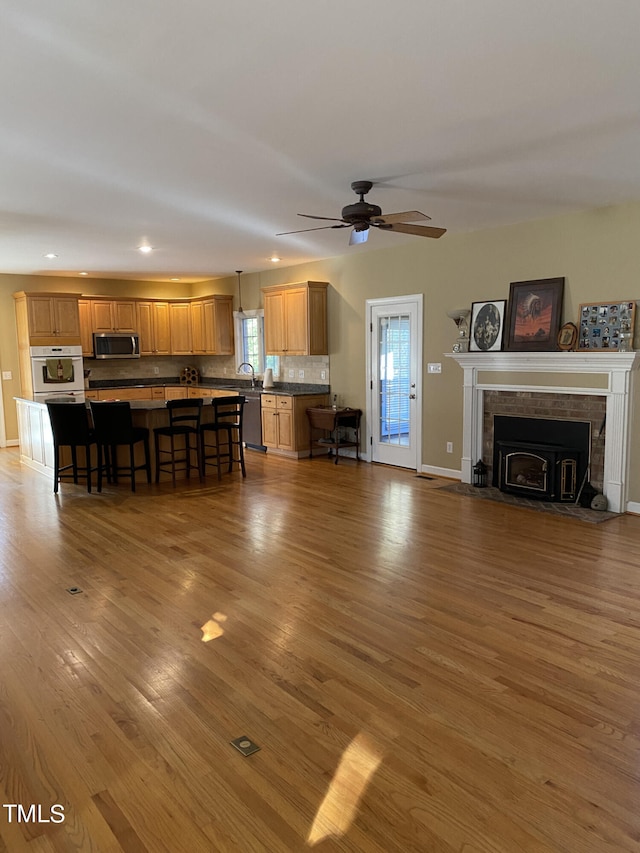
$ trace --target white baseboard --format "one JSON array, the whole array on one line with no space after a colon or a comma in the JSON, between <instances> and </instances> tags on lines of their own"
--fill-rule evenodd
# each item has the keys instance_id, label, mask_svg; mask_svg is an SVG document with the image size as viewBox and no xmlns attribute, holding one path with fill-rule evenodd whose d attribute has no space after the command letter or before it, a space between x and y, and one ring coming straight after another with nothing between
<instances>
[{"instance_id":1,"label":"white baseboard","mask_svg":"<svg viewBox=\"0 0 640 853\"><path fill-rule=\"evenodd\" d=\"M9 447L18 446L19 446L19 439L10 439L6 441L5 446Z\"/></svg>"},{"instance_id":2,"label":"white baseboard","mask_svg":"<svg viewBox=\"0 0 640 853\"><path fill-rule=\"evenodd\" d=\"M422 473L433 475L454 480L461 480L461 471L453 469L443 468L435 466L423 465L421 469Z\"/></svg>"},{"instance_id":3,"label":"white baseboard","mask_svg":"<svg viewBox=\"0 0 640 853\"><path fill-rule=\"evenodd\" d=\"M626 508L626 512L634 514L640 515L640 502L628 501Z\"/></svg>"}]
</instances>

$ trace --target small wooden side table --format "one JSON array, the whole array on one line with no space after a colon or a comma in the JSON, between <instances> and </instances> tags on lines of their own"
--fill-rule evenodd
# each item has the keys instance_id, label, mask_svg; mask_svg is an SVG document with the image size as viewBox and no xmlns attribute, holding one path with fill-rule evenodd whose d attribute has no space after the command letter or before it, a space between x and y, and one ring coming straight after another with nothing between
<instances>
[{"instance_id":1,"label":"small wooden side table","mask_svg":"<svg viewBox=\"0 0 640 853\"><path fill-rule=\"evenodd\" d=\"M356 447L356 458L359 462L360 432L360 422L362 414L361 409L341 408L335 409L328 407L311 407L306 410L309 423L309 458L312 458L314 449L319 447L330 453L335 451L335 465L339 460L339 450L349 447ZM353 430L353 438L348 437L347 430Z\"/></svg>"}]
</instances>

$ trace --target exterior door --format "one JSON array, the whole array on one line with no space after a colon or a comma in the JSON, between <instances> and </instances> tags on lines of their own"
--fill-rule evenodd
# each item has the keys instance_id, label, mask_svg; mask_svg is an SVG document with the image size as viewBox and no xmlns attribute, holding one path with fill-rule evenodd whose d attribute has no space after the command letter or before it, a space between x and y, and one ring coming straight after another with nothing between
<instances>
[{"instance_id":1,"label":"exterior door","mask_svg":"<svg viewBox=\"0 0 640 853\"><path fill-rule=\"evenodd\" d=\"M368 419L372 461L418 470L421 465L422 312L423 308L422 294L383 300L367 300L367 312L369 321L368 352L369 392Z\"/></svg>"}]
</instances>

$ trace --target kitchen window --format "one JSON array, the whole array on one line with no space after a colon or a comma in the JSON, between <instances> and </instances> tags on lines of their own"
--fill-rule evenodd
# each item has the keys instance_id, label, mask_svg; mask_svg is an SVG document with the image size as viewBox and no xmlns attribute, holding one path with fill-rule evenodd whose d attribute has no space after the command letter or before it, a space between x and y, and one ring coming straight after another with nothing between
<instances>
[{"instance_id":1,"label":"kitchen window","mask_svg":"<svg viewBox=\"0 0 640 853\"><path fill-rule=\"evenodd\" d=\"M264 370L267 366L272 369L274 378L278 378L280 369L279 356L265 355L264 338L264 311L259 309L234 312L236 352L237 365L248 361L254 368L256 375L263 375Z\"/></svg>"}]
</instances>

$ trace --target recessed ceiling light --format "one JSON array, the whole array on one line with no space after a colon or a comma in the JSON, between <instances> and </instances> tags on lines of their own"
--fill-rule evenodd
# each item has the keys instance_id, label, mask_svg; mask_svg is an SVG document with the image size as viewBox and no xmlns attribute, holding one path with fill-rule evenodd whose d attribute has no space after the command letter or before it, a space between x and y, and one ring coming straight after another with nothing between
<instances>
[{"instance_id":1,"label":"recessed ceiling light","mask_svg":"<svg viewBox=\"0 0 640 853\"><path fill-rule=\"evenodd\" d=\"M280 261L282 259L276 255L274 255L270 257L270 261L275 263Z\"/></svg>"},{"instance_id":2,"label":"recessed ceiling light","mask_svg":"<svg viewBox=\"0 0 640 853\"><path fill-rule=\"evenodd\" d=\"M143 244L138 247L138 251L139 251L144 254L148 254L148 253L152 252L153 248L147 244Z\"/></svg>"},{"instance_id":3,"label":"recessed ceiling light","mask_svg":"<svg viewBox=\"0 0 640 853\"><path fill-rule=\"evenodd\" d=\"M44 255L45 258L50 259L54 259L58 257L58 255L54 253L48 253Z\"/></svg>"},{"instance_id":4,"label":"recessed ceiling light","mask_svg":"<svg viewBox=\"0 0 640 853\"><path fill-rule=\"evenodd\" d=\"M78 274L81 276L88 276L88 273L83 271Z\"/></svg>"},{"instance_id":5,"label":"recessed ceiling light","mask_svg":"<svg viewBox=\"0 0 640 853\"><path fill-rule=\"evenodd\" d=\"M182 281L181 280L181 278L177 277L173 277L169 280L176 282Z\"/></svg>"}]
</instances>

